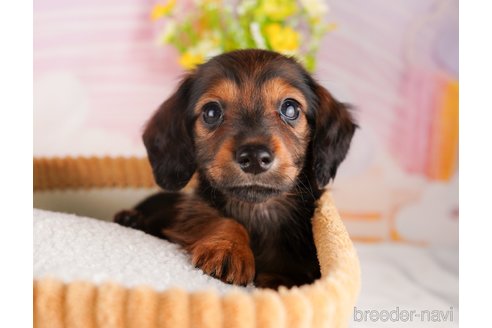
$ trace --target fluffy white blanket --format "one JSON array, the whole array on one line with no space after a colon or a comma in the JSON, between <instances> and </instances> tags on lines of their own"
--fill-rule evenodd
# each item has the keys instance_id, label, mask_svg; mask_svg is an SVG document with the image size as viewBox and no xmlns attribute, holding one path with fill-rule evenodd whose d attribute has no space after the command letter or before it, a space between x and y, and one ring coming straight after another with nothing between
<instances>
[{"instance_id":1,"label":"fluffy white blanket","mask_svg":"<svg viewBox=\"0 0 492 328\"><path fill-rule=\"evenodd\" d=\"M34 209L34 279L49 276L67 281L82 280L98 283L108 281L114 281L129 287L144 285L151 286L157 290L162 290L172 287L180 287L189 291L211 288L224 292L236 287L224 283L207 275L192 266L188 257L177 245L154 237L133 229L126 228L114 223L62 213Z\"/></svg>"},{"instance_id":2,"label":"fluffy white blanket","mask_svg":"<svg viewBox=\"0 0 492 328\"><path fill-rule=\"evenodd\" d=\"M111 280L129 287L140 285L148 285L160 291L175 286L190 291L212 288L222 292L237 288L205 275L191 265L188 256L178 246L136 230L123 227L113 223L67 214L34 209L34 278L50 276L66 281L83 280L98 283ZM438 249L388 243L370 245L356 244L360 258L362 273L362 288L350 327L392 327L401 325L407 327L458 327L458 266L457 249ZM412 321L382 321L380 316L376 322L371 319L369 311L375 310L379 316L384 311L394 314L397 309L400 313L414 311L419 314L423 311L440 311L440 322L414 317ZM365 318L361 317L361 311L367 314ZM452 319L447 311L452 311Z\"/></svg>"}]
</instances>

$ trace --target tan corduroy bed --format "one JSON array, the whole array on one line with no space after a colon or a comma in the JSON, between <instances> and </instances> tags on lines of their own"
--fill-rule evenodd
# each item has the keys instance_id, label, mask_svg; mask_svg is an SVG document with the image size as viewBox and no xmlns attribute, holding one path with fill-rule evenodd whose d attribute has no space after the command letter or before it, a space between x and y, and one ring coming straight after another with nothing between
<instances>
[{"instance_id":1,"label":"tan corduroy bed","mask_svg":"<svg viewBox=\"0 0 492 328\"><path fill-rule=\"evenodd\" d=\"M328 191L320 200L312 222L315 242L321 268L322 278L312 284L290 289L281 288L278 292L260 289L250 292L237 290L221 295L216 291L189 292L179 289L173 289L157 292L149 287L126 288L110 282L98 285L86 282L76 282L64 283L55 279L34 280L34 328L79 327L121 327L130 328L163 327L347 327L359 291L360 281L360 270L357 254ZM154 183L150 168L145 158L78 157L80 158L34 158L34 191L114 187L153 187Z\"/></svg>"}]
</instances>

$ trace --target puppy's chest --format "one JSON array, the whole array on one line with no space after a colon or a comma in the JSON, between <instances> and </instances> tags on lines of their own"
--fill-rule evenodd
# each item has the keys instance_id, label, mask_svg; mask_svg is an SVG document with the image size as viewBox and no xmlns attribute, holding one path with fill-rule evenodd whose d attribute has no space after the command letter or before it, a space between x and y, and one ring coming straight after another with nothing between
<instances>
[{"instance_id":1,"label":"puppy's chest","mask_svg":"<svg viewBox=\"0 0 492 328\"><path fill-rule=\"evenodd\" d=\"M223 208L224 215L234 219L246 227L251 234L274 238L277 234L274 232L280 232L283 226L296 221L296 210L294 205L287 202L275 202L255 204L233 200L228 200Z\"/></svg>"},{"instance_id":2,"label":"puppy's chest","mask_svg":"<svg viewBox=\"0 0 492 328\"><path fill-rule=\"evenodd\" d=\"M240 202L229 202L224 208L225 215L236 220L245 226L248 231L250 236L251 246L256 258L257 262L264 263L274 263L282 266L282 261L302 260L310 257L311 253L315 255L315 251L311 228L310 220L314 209L304 204L284 200L265 204L252 204Z\"/></svg>"}]
</instances>

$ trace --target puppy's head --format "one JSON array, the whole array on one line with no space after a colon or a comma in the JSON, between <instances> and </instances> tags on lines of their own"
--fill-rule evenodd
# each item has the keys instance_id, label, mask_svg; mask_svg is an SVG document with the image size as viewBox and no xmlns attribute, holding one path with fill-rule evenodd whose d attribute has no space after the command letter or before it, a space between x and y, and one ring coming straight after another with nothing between
<instances>
[{"instance_id":1,"label":"puppy's head","mask_svg":"<svg viewBox=\"0 0 492 328\"><path fill-rule=\"evenodd\" d=\"M333 98L328 91L321 86L294 60L273 52L258 50L243 50L220 55L202 65L185 77L174 94L165 101L150 120L143 136L156 181L163 189L176 190L183 188L197 170L213 187L232 197L249 202L261 202L294 188L300 173L306 174L319 189L325 186L335 175L339 165L345 157L356 126L345 106Z\"/></svg>"}]
</instances>

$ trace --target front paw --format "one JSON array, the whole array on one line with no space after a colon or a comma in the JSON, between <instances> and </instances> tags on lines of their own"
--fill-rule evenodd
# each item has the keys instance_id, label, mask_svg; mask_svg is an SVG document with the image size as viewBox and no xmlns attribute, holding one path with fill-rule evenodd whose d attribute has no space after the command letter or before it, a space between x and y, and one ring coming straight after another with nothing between
<instances>
[{"instance_id":1,"label":"front paw","mask_svg":"<svg viewBox=\"0 0 492 328\"><path fill-rule=\"evenodd\" d=\"M123 210L115 214L113 221L115 221L114 222L126 227L134 228L137 229L142 218L141 214L138 211L134 210Z\"/></svg>"},{"instance_id":2,"label":"front paw","mask_svg":"<svg viewBox=\"0 0 492 328\"><path fill-rule=\"evenodd\" d=\"M246 285L253 281L255 273L255 265L254 256L252 251L248 244L238 242L225 239L209 239L211 240L200 241L194 244L190 250L193 264L204 271L204 272L225 282L240 285Z\"/></svg>"}]
</instances>

